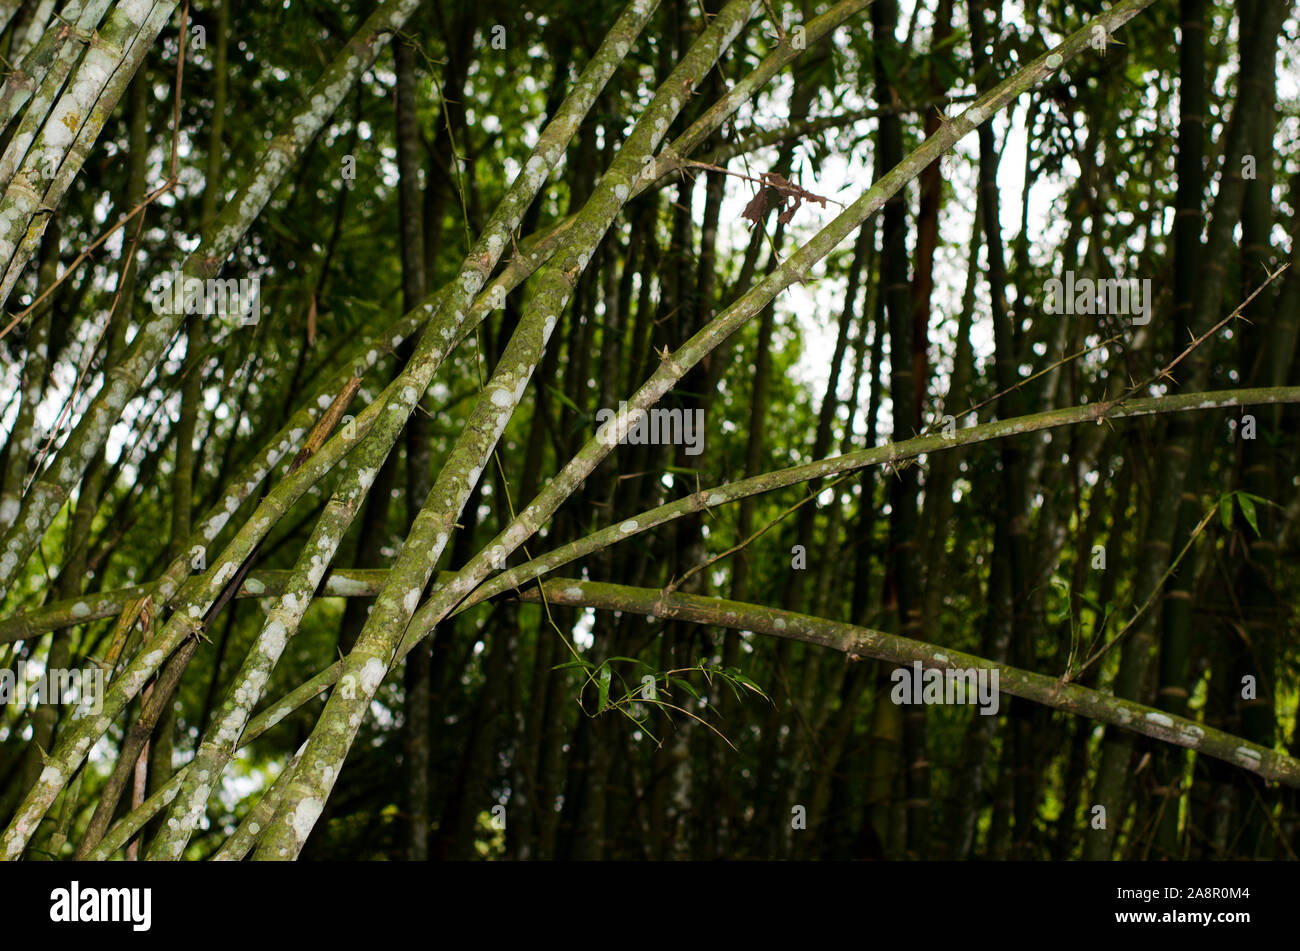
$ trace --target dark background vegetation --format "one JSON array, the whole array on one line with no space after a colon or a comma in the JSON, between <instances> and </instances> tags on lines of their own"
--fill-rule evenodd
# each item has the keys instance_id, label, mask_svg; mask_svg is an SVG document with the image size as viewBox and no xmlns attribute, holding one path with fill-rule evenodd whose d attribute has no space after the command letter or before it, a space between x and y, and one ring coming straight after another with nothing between
<instances>
[{"instance_id":1,"label":"dark background vegetation","mask_svg":"<svg viewBox=\"0 0 1300 951\"><path fill-rule=\"evenodd\" d=\"M1296 255L1300 159L1296 22L1291 0L1157 0L1093 55L1077 58L931 167L823 262L798 297L781 296L675 387L661 406L705 410L705 452L670 446L621 446L528 544L533 556L696 489L917 434L952 414L960 425L1065 407L1122 394L1299 384L1300 270L1286 271L1163 379L1153 377ZM716 626L499 598L452 618L386 679L302 857L314 859L1037 858L1296 858L1300 837L1297 793L1229 764L1008 695L994 718L966 706L896 706L889 698L891 664ZM1299 433L1289 405L1148 416L985 442L763 495L675 521L566 566L562 575L753 602L884 630L1057 677L1124 630L1125 636L1077 680L1299 756L1296 623ZM262 275L262 321L218 336L192 316L4 599L4 615L157 578L225 484L361 337L452 277L541 128L622 8L618 1L426 0L325 126L225 265L226 275ZM70 276L0 343L5 488L20 487L42 462L11 436L32 373L45 433L71 393L73 422L149 310L142 288L180 259L372 6L371 2L215 3L189 8L207 43L188 52L179 115L179 186L146 210L130 299L115 300L131 227L79 262L76 256L168 175L180 14L168 23L51 223L4 321L67 269ZM785 224L770 205L750 231L735 213L756 194L754 182L691 168L630 202L593 255L437 569L455 570L478 551L595 432L595 414L633 393L655 365L839 210L807 203ZM772 82L696 154L751 176L773 171L846 203L899 161L973 95L1014 72L1103 8L1099 0L877 0ZM517 320L526 284L451 355L377 478L334 564L387 568ZM582 206L654 87L687 48L715 3L665 0L570 144L564 162L520 224L520 238ZM151 739L140 792L125 790L118 817L187 760L266 616L263 600L241 596L213 619ZM309 735L323 698L294 711L232 761L186 856L211 855ZM371 599L318 596L266 688L272 702L351 648ZM1151 324L1043 314L1043 283L1066 273L1152 280ZM140 703L119 719L33 841L29 859L73 854ZM9 705L0 720L0 820L7 823L61 725ZM779 34L763 9L695 90L670 138L777 45ZM113 616L0 645L0 661L102 658L118 620ZM290 568L330 494L331 474L280 520L255 556L255 570ZM610 708L566 647L613 672L614 698L660 671L660 694L682 710L626 703ZM388 350L364 379L353 414L397 373L410 348ZM827 5L772 2L791 30ZM396 122L396 86L416 89L413 122ZM30 0L0 38L3 53L39 5ZM1032 188L998 188L1013 161ZM356 156L355 182L341 180L343 156ZM1241 439L1242 413L1254 415L1255 439ZM1256 178L1242 180L1242 154L1256 158Z\"/></svg>"}]
</instances>

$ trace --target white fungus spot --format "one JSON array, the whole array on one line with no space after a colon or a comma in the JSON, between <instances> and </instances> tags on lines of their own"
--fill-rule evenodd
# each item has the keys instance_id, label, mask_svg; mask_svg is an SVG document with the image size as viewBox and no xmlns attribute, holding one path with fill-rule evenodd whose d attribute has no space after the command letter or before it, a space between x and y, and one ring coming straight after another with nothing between
<instances>
[{"instance_id":1,"label":"white fungus spot","mask_svg":"<svg viewBox=\"0 0 1300 951\"><path fill-rule=\"evenodd\" d=\"M323 801L314 797L309 797L299 803L292 818L292 824L296 838L299 843L305 841L323 810Z\"/></svg>"},{"instance_id":2,"label":"white fungus spot","mask_svg":"<svg viewBox=\"0 0 1300 951\"><path fill-rule=\"evenodd\" d=\"M366 661L360 675L360 684L363 691L367 694L373 694L383 679L386 673L386 668L383 662L377 658L372 657Z\"/></svg>"},{"instance_id":3,"label":"white fungus spot","mask_svg":"<svg viewBox=\"0 0 1300 951\"><path fill-rule=\"evenodd\" d=\"M278 658L284 649L287 638L287 632L284 624L278 620L272 620L266 627L263 637L263 653L269 657Z\"/></svg>"}]
</instances>

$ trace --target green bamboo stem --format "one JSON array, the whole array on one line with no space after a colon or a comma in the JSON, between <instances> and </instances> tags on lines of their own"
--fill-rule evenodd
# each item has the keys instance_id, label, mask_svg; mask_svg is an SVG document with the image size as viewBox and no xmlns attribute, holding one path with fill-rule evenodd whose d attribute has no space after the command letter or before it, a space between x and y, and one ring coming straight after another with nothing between
<instances>
[{"instance_id":1,"label":"green bamboo stem","mask_svg":"<svg viewBox=\"0 0 1300 951\"><path fill-rule=\"evenodd\" d=\"M265 829L269 828L279 803L290 785L301 758L301 749L290 761L232 834L212 857L212 861L241 861L258 842Z\"/></svg>"},{"instance_id":2,"label":"green bamboo stem","mask_svg":"<svg viewBox=\"0 0 1300 951\"><path fill-rule=\"evenodd\" d=\"M119 4L100 28L95 29L108 4L99 0L78 19L78 28L66 38L72 41L57 49L62 30L50 31L31 54L32 70L21 68L6 82L6 95L12 90L7 120L24 104L30 103L0 158L0 183L7 192L20 168L30 167L29 159L39 159L41 166L28 183L32 187L51 178L45 172L51 162L56 169L72 140L73 134L119 64L123 64L130 45L143 29L152 3ZM93 53L85 58L75 77L81 80L79 89L74 90L66 83L81 53L89 46ZM42 130L58 109L58 119L67 124L42 136ZM20 235L28 222L6 221L5 233ZM42 145L34 156L32 146L39 138ZM38 71L42 74L38 84L34 76ZM7 266L9 253L2 259Z\"/></svg>"},{"instance_id":3,"label":"green bamboo stem","mask_svg":"<svg viewBox=\"0 0 1300 951\"><path fill-rule=\"evenodd\" d=\"M156 589L157 581L146 584L65 598L25 612L0 620L0 644L38 637L47 632L119 615L130 603ZM325 575L318 597L367 597L376 594L382 581L382 572L375 569L333 568ZM236 592L236 598L274 598L283 594L290 573L288 569L252 570Z\"/></svg>"},{"instance_id":4,"label":"green bamboo stem","mask_svg":"<svg viewBox=\"0 0 1300 951\"><path fill-rule=\"evenodd\" d=\"M492 376L419 512L354 648L345 659L343 675L313 731L289 789L255 855L262 860L296 858L320 814L372 698L393 661L409 621L465 503L524 392L557 321L592 253L623 207L693 88L735 39L758 6L750 0L734 0L720 12L658 89L581 211L573 227L574 243L546 264L535 279L537 285ZM540 165L535 171L526 166L522 176L542 175Z\"/></svg>"},{"instance_id":5,"label":"green bamboo stem","mask_svg":"<svg viewBox=\"0 0 1300 951\"><path fill-rule=\"evenodd\" d=\"M48 29L56 0L37 0L26 5L34 8L32 18L23 25L23 32L12 37L10 52L11 57L21 60L36 46L42 33Z\"/></svg>"},{"instance_id":6,"label":"green bamboo stem","mask_svg":"<svg viewBox=\"0 0 1300 951\"><path fill-rule=\"evenodd\" d=\"M218 729L202 741L195 761L198 768L190 773L150 851L149 859L178 858L202 817L209 795L234 751L237 740L289 639L295 634L311 600L378 471L406 425L409 415L461 333L477 295L499 260L523 214L558 163L578 127L656 8L654 0L637 0L620 17L547 127L450 286L436 318L427 325L412 360L395 381L401 396L387 406L378 423L349 459L349 465L304 548L282 594L245 658L214 719ZM390 580L380 594L374 614L383 604ZM426 583L433 566L431 560L420 584Z\"/></svg>"},{"instance_id":7,"label":"green bamboo stem","mask_svg":"<svg viewBox=\"0 0 1300 951\"><path fill-rule=\"evenodd\" d=\"M32 96L35 89L41 86L51 69L74 62L88 43L91 33L98 25L112 0L95 0L83 10L80 0L73 0L60 14L63 19L71 21L72 29L66 29L61 25L45 32L35 48L25 55L17 69L8 75L0 89L0 130L7 129L10 123Z\"/></svg>"},{"instance_id":8,"label":"green bamboo stem","mask_svg":"<svg viewBox=\"0 0 1300 951\"><path fill-rule=\"evenodd\" d=\"M251 225L291 167L396 29L400 29L420 0L386 0L333 61L280 134L273 139L248 178L180 269L184 278L212 278ZM185 315L166 308L142 326L123 361L109 372L103 386L40 479L33 484L24 501L23 510L0 542L0 588L7 588L25 564L89 463L101 450L114 423L158 361Z\"/></svg>"},{"instance_id":9,"label":"green bamboo stem","mask_svg":"<svg viewBox=\"0 0 1300 951\"><path fill-rule=\"evenodd\" d=\"M958 117L951 119L816 235L703 328L674 353L662 356L659 367L628 402L628 414L607 422L509 525L458 573L457 580L439 589L418 611L406 636L405 650L430 633L436 624L495 567L541 527L620 441L637 421L637 411L645 412L667 393L688 371L758 313L784 288L805 278L815 264L882 207L888 199L967 134L986 121L1016 97L1059 69L1065 62L1089 48L1098 28L1110 34L1155 0L1123 0L1066 38L1062 43L980 97ZM634 531L637 525L624 521L619 530Z\"/></svg>"},{"instance_id":10,"label":"green bamboo stem","mask_svg":"<svg viewBox=\"0 0 1300 951\"><path fill-rule=\"evenodd\" d=\"M113 824L96 845L85 857L85 861L106 861L118 850L123 847L163 808L174 799L181 787L181 783L190 769L190 764L186 764L139 806Z\"/></svg>"},{"instance_id":11,"label":"green bamboo stem","mask_svg":"<svg viewBox=\"0 0 1300 951\"><path fill-rule=\"evenodd\" d=\"M51 215L38 212L57 207L88 156L103 127L159 33L177 5L175 0L119 0L100 30L89 40L87 52L67 81L60 96L29 145L24 136L0 160L0 178L7 186L0 208L0 312L48 224Z\"/></svg>"},{"instance_id":12,"label":"green bamboo stem","mask_svg":"<svg viewBox=\"0 0 1300 951\"><path fill-rule=\"evenodd\" d=\"M951 436L940 433L889 444L779 470L694 493L636 515L507 570L475 589L454 611L454 615L578 559L686 515L759 494L876 465L896 463L925 454L1067 425L1158 414L1251 405L1300 403L1300 387L1275 387L1192 393L1124 401L1111 401L1066 408L958 429Z\"/></svg>"},{"instance_id":13,"label":"green bamboo stem","mask_svg":"<svg viewBox=\"0 0 1300 951\"><path fill-rule=\"evenodd\" d=\"M194 760L180 768L169 780L144 802L114 824L86 858L91 861L107 860L164 808L176 799L187 775L195 765ZM249 745L291 712L302 706L334 683L341 665L337 663L322 671L250 720L238 742L239 750ZM297 764L296 753L276 782ZM253 829L250 834L257 835L259 830Z\"/></svg>"},{"instance_id":14,"label":"green bamboo stem","mask_svg":"<svg viewBox=\"0 0 1300 951\"><path fill-rule=\"evenodd\" d=\"M1058 679L920 641L862 627L753 604L676 593L666 596L660 590L569 579L552 579L521 594L520 600L576 607L629 612L663 619L686 620L809 643L843 652L853 661L872 658L902 665L920 662L925 669L997 671L1000 691L1228 762L1270 780L1300 789L1300 761L1194 721Z\"/></svg>"},{"instance_id":15,"label":"green bamboo stem","mask_svg":"<svg viewBox=\"0 0 1300 951\"><path fill-rule=\"evenodd\" d=\"M194 764L190 763L184 766L147 800L113 826L89 855L88 860L105 860L128 842L144 825L173 800L180 789L186 772ZM286 716L329 688L336 682L342 666L340 661L318 673L251 719L239 741L239 748L247 746L282 720ZM352 591L343 596L361 596L360 592Z\"/></svg>"},{"instance_id":16,"label":"green bamboo stem","mask_svg":"<svg viewBox=\"0 0 1300 951\"><path fill-rule=\"evenodd\" d=\"M714 164L725 164L727 160L765 148L808 136L830 129L841 129L863 120L901 114L922 114L948 105L974 99L973 95L944 96L914 104L916 105L876 106L791 122L784 126L768 130L754 132L720 147L708 157L707 161Z\"/></svg>"}]
</instances>

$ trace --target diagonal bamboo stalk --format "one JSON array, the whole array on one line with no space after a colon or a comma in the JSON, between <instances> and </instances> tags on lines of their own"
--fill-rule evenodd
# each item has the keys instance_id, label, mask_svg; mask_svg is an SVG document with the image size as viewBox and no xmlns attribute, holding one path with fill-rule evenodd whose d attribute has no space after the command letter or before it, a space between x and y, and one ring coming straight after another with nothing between
<instances>
[{"instance_id":1,"label":"diagonal bamboo stalk","mask_svg":"<svg viewBox=\"0 0 1300 951\"><path fill-rule=\"evenodd\" d=\"M539 271L536 288L475 409L436 479L356 643L346 659L340 684L322 713L272 825L254 855L261 859L296 858L321 812L372 697L389 669L408 623L464 505L520 399L580 274L627 199L693 89L738 35L755 11L753 0L732 0L712 21L657 90L580 213L574 227L575 243Z\"/></svg>"},{"instance_id":2,"label":"diagonal bamboo stalk","mask_svg":"<svg viewBox=\"0 0 1300 951\"><path fill-rule=\"evenodd\" d=\"M83 8L81 0L73 0L59 15L65 22L45 32L35 48L26 54L16 69L7 75L0 89L0 131L5 129L42 84L51 70L61 71L65 64L69 69L89 41L91 33L98 25L112 0L94 0Z\"/></svg>"},{"instance_id":3,"label":"diagonal bamboo stalk","mask_svg":"<svg viewBox=\"0 0 1300 951\"><path fill-rule=\"evenodd\" d=\"M195 758L198 768L189 774L162 830L149 850L149 859L178 858L197 824L243 729L289 639L295 634L304 614L372 482L406 424L410 412L457 339L475 297L500 258L520 217L541 189L597 97L620 64L658 5L654 0L636 0L614 24L568 97L544 130L528 160L449 287L437 319L427 326L414 359L399 377L402 396L383 413L378 424L351 456L350 464L307 541L280 598L246 656L215 717L216 729L203 739Z\"/></svg>"},{"instance_id":4,"label":"diagonal bamboo stalk","mask_svg":"<svg viewBox=\"0 0 1300 951\"><path fill-rule=\"evenodd\" d=\"M721 344L792 283L803 280L813 266L887 203L888 199L959 140L985 122L1016 97L1059 69L1065 62L1089 48L1098 28L1110 35L1154 0L1123 0L980 97L958 117L952 118L817 234L672 354L665 354L655 372L629 400L627 417L608 421L507 527L458 573L457 580L437 590L415 615L405 639L408 646L427 636L455 605L544 523L615 447L636 421L636 413L648 410L696 364ZM630 532L637 526L624 522Z\"/></svg>"},{"instance_id":5,"label":"diagonal bamboo stalk","mask_svg":"<svg viewBox=\"0 0 1300 951\"><path fill-rule=\"evenodd\" d=\"M308 96L306 105L297 110L212 226L197 249L180 268L183 278L211 279L262 210L286 174L393 33L403 25L420 0L385 0L325 71ZM185 315L166 306L141 328L124 360L111 371L100 390L44 473L29 489L18 517L0 541L0 588L7 588L27 561L89 463L104 446L111 427L164 352Z\"/></svg>"},{"instance_id":6,"label":"diagonal bamboo stalk","mask_svg":"<svg viewBox=\"0 0 1300 951\"><path fill-rule=\"evenodd\" d=\"M178 0L120 0L88 42L86 54L63 86L57 69L44 82L42 91L52 93L62 85L62 92L47 113L39 95L0 160L0 180L6 187L0 211L0 311L32 254L51 215L58 206L141 63L176 6Z\"/></svg>"}]
</instances>

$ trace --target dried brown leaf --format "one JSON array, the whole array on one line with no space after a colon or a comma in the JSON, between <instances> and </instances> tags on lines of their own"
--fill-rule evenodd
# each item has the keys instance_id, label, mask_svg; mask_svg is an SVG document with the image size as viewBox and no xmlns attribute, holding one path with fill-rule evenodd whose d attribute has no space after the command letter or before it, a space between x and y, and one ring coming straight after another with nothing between
<instances>
[{"instance_id":1,"label":"dried brown leaf","mask_svg":"<svg viewBox=\"0 0 1300 951\"><path fill-rule=\"evenodd\" d=\"M742 213L742 218L750 221L756 225L761 224L767 208L766 188L760 187L757 193L746 206Z\"/></svg>"},{"instance_id":2,"label":"dried brown leaf","mask_svg":"<svg viewBox=\"0 0 1300 951\"><path fill-rule=\"evenodd\" d=\"M802 199L796 195L789 207L778 216L778 223L783 224L788 224L802 203Z\"/></svg>"}]
</instances>

